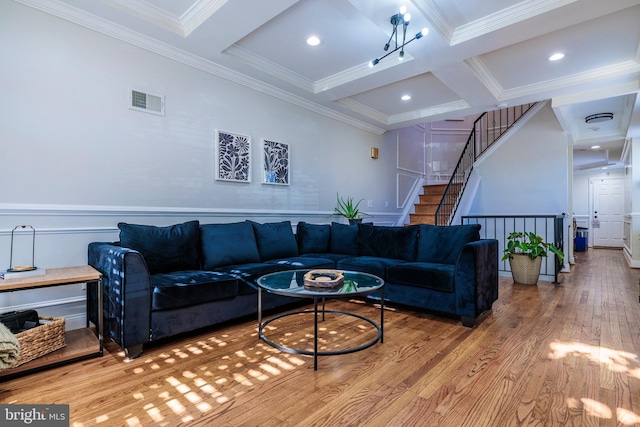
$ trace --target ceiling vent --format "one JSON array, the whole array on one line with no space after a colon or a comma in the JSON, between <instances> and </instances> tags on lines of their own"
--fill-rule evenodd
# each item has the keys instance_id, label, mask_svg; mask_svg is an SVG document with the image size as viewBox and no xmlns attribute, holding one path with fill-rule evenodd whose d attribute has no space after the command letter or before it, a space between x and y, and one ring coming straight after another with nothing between
<instances>
[{"instance_id":1,"label":"ceiling vent","mask_svg":"<svg viewBox=\"0 0 640 427\"><path fill-rule=\"evenodd\" d=\"M135 90L130 90L129 95L129 108L133 110L141 111L153 114L164 116L164 96L142 92Z\"/></svg>"}]
</instances>

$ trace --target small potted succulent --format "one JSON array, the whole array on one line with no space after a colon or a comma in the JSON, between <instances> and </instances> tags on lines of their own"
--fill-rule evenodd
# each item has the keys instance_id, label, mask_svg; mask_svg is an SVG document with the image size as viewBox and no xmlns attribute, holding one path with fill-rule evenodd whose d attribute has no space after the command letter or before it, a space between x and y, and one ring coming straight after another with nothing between
<instances>
[{"instance_id":1,"label":"small potted succulent","mask_svg":"<svg viewBox=\"0 0 640 427\"><path fill-rule=\"evenodd\" d=\"M543 238L532 232L513 232L508 235L508 241L507 246L504 250L502 261L509 260L512 275L515 283L526 284L536 284L538 280L540 273L542 258L548 256L547 251L549 251L556 255L561 262L564 258L564 253L552 243L544 242Z\"/></svg>"},{"instance_id":2,"label":"small potted succulent","mask_svg":"<svg viewBox=\"0 0 640 427\"><path fill-rule=\"evenodd\" d=\"M358 202L354 202L353 197L348 197L345 199L341 197L337 193L337 205L334 210L334 215L344 217L348 220L350 224L356 224L362 221L362 217L369 214L364 213L359 210L359 207L363 199L359 200Z\"/></svg>"}]
</instances>

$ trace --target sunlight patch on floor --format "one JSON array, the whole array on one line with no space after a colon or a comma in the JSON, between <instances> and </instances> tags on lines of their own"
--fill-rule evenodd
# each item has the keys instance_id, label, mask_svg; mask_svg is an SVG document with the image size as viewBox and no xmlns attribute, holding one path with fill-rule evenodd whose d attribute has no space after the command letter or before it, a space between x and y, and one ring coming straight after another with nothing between
<instances>
[{"instance_id":1,"label":"sunlight patch on floor","mask_svg":"<svg viewBox=\"0 0 640 427\"><path fill-rule=\"evenodd\" d=\"M596 363L608 370L615 373L625 373L633 378L640 379L640 367L638 367L638 356L632 353L599 346L595 346L578 342L562 342L556 340L549 344L551 351L548 355L549 359L558 360L569 356L580 357L586 357L591 362ZM566 401L568 408L582 410L588 416L596 418L609 420L614 418L614 411L606 404L594 399L569 397ZM627 409L621 408L616 408L615 417L618 425L638 425L640 421L640 416Z\"/></svg>"},{"instance_id":2,"label":"sunlight patch on floor","mask_svg":"<svg viewBox=\"0 0 640 427\"><path fill-rule=\"evenodd\" d=\"M591 361L605 366L613 372L626 372L631 374L640 379L640 377L636 376L640 372L638 368L638 358L635 354L623 351L610 349L605 347L591 345L578 342L565 342L555 341L550 344L551 352L548 357L555 360L569 356L585 356ZM636 365L632 367L629 365Z\"/></svg>"}]
</instances>

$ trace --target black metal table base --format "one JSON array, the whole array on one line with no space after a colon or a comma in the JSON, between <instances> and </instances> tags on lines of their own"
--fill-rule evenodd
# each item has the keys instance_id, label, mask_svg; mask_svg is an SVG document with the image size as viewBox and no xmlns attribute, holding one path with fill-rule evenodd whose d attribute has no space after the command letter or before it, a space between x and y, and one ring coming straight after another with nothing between
<instances>
[{"instance_id":1,"label":"black metal table base","mask_svg":"<svg viewBox=\"0 0 640 427\"><path fill-rule=\"evenodd\" d=\"M327 356L347 354L363 350L372 346L378 342L384 343L384 303L381 299L381 305L380 324L368 318L358 314L349 312L333 310L325 310L324 305L324 297L321 311L318 310L318 297L314 297L314 310L304 310L282 313L262 322L261 303L261 292L259 292L259 312L258 325L259 338L271 346L282 351L293 354L309 355L314 357L314 370L317 371L317 362L318 356ZM372 325L378 332L375 338L359 346L349 348L340 350L328 351L318 351L318 315L322 314L322 322L325 318L325 313L329 313L354 317L362 320ZM312 314L314 317L314 351L302 349L298 349L281 345L269 339L264 333L264 328L272 322L282 318L301 314Z\"/></svg>"}]
</instances>

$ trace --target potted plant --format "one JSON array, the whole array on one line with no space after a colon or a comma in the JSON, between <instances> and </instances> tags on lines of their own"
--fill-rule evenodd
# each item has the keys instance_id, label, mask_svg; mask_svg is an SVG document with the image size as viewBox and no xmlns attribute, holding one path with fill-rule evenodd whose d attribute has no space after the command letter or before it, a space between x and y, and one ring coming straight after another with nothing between
<instances>
[{"instance_id":1,"label":"potted plant","mask_svg":"<svg viewBox=\"0 0 640 427\"><path fill-rule=\"evenodd\" d=\"M522 284L536 284L539 278L542 260L543 257L547 257L547 251L550 251L558 257L561 262L564 258L564 253L552 243L544 242L543 238L532 232L513 232L508 235L508 242L507 246L504 250L502 261L509 259L510 266L514 282Z\"/></svg>"},{"instance_id":2,"label":"potted plant","mask_svg":"<svg viewBox=\"0 0 640 427\"><path fill-rule=\"evenodd\" d=\"M358 223L362 221L362 216L368 215L359 210L360 203L364 200L362 199L355 203L353 197L348 197L344 199L337 194L337 205L334 211L334 215L339 216L343 216L348 220L350 224L354 224Z\"/></svg>"}]
</instances>

